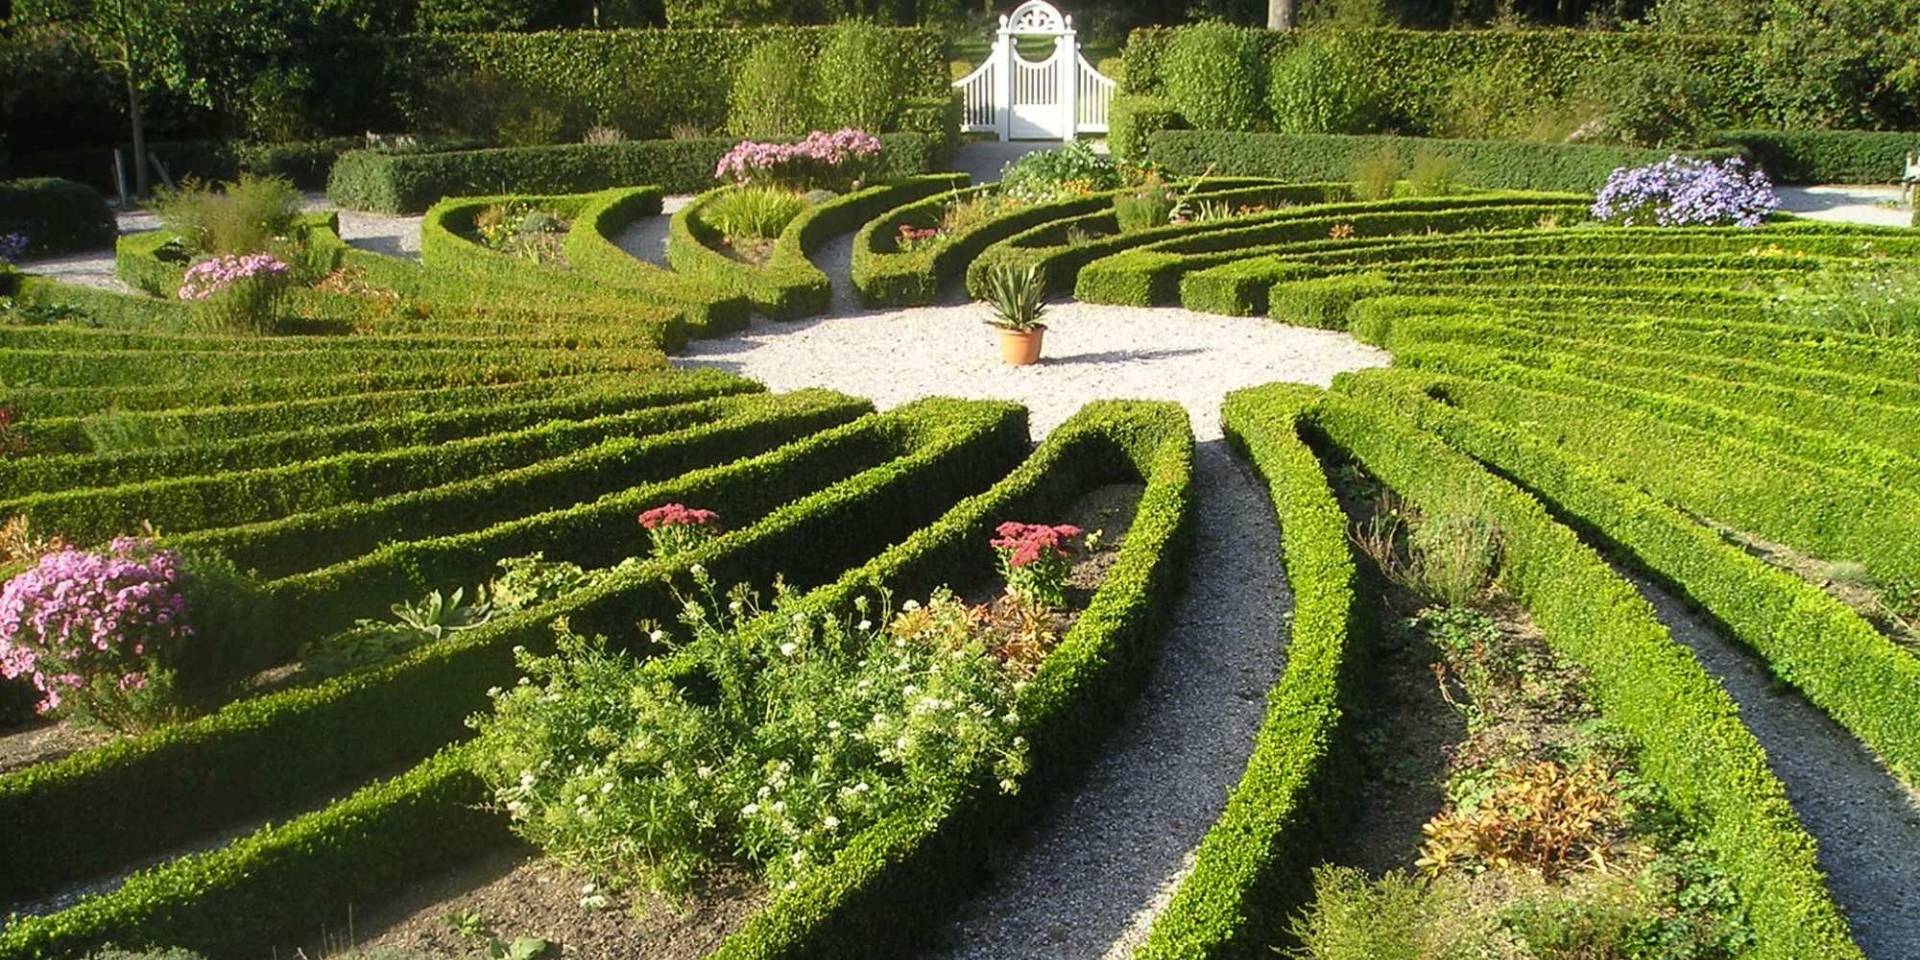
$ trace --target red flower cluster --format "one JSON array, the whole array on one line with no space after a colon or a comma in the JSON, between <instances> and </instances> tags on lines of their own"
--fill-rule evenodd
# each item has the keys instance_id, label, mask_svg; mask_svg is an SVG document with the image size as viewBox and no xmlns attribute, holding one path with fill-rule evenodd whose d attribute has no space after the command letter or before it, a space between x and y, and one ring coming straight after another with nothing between
<instances>
[{"instance_id":1,"label":"red flower cluster","mask_svg":"<svg viewBox=\"0 0 1920 960\"><path fill-rule=\"evenodd\" d=\"M717 524L718 516L714 511L696 508L690 508L680 503L669 503L643 512L638 517L639 524L649 531L669 527L689 526L694 527L707 527Z\"/></svg>"},{"instance_id":2,"label":"red flower cluster","mask_svg":"<svg viewBox=\"0 0 1920 960\"><path fill-rule=\"evenodd\" d=\"M1022 523L1010 521L996 527L998 538L990 542L994 548L1007 552L1006 560L1009 565L1016 568L1026 567L1044 558L1066 558L1071 555L1064 545L1066 541L1080 536L1083 532L1079 527L1068 524L1051 525Z\"/></svg>"},{"instance_id":3,"label":"red flower cluster","mask_svg":"<svg viewBox=\"0 0 1920 960\"><path fill-rule=\"evenodd\" d=\"M903 222L899 227L897 246L904 251L910 251L934 240L940 236L940 230L935 227L917 227Z\"/></svg>"}]
</instances>

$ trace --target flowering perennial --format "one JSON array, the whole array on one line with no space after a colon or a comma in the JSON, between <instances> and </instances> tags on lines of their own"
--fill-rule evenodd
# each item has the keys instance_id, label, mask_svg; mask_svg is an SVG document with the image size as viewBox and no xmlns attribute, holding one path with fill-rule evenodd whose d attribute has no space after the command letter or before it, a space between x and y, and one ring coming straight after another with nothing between
<instances>
[{"instance_id":1,"label":"flowering perennial","mask_svg":"<svg viewBox=\"0 0 1920 960\"><path fill-rule=\"evenodd\" d=\"M195 264L187 270L178 293L179 299L191 301L207 300L241 282L258 278L282 278L290 271L289 265L271 254L258 253L246 255L223 255Z\"/></svg>"},{"instance_id":2,"label":"flowering perennial","mask_svg":"<svg viewBox=\"0 0 1920 960\"><path fill-rule=\"evenodd\" d=\"M1081 528L1069 524L1049 525L1008 521L996 528L997 537L990 544L998 552L1001 569L1009 593L1022 600L1048 608L1063 608L1066 604L1065 583L1071 571L1069 541L1082 535Z\"/></svg>"},{"instance_id":3,"label":"flowering perennial","mask_svg":"<svg viewBox=\"0 0 1920 960\"><path fill-rule=\"evenodd\" d=\"M60 708L69 696L87 704L145 688L157 660L169 646L193 635L183 584L183 558L145 538L116 538L103 553L67 549L45 555L33 567L10 580L0 592L0 676L10 679L28 675L41 696L36 708L43 714Z\"/></svg>"},{"instance_id":4,"label":"flowering perennial","mask_svg":"<svg viewBox=\"0 0 1920 960\"><path fill-rule=\"evenodd\" d=\"M15 232L11 233L0 234L0 260L9 263L19 263L24 257L29 245L28 237L22 233Z\"/></svg>"},{"instance_id":5,"label":"flowering perennial","mask_svg":"<svg viewBox=\"0 0 1920 960\"><path fill-rule=\"evenodd\" d=\"M1615 169L1598 193L1590 213L1597 219L1631 226L1655 224L1662 226L1734 224L1754 228L1779 207L1779 200L1765 172L1748 168L1740 157L1717 162L1672 156L1666 160L1649 166Z\"/></svg>"},{"instance_id":6,"label":"flowering perennial","mask_svg":"<svg viewBox=\"0 0 1920 960\"><path fill-rule=\"evenodd\" d=\"M738 183L768 183L803 188L839 185L858 179L867 162L879 156L882 146L878 136L856 128L844 128L830 133L815 131L796 143L769 143L742 141L721 158L715 169L715 178Z\"/></svg>"},{"instance_id":7,"label":"flowering perennial","mask_svg":"<svg viewBox=\"0 0 1920 960\"><path fill-rule=\"evenodd\" d=\"M639 515L638 522L648 533L652 544L654 556L661 558L670 557L693 549L720 534L718 514L708 509L691 508L679 503L670 503L647 510Z\"/></svg>"},{"instance_id":8,"label":"flowering perennial","mask_svg":"<svg viewBox=\"0 0 1920 960\"><path fill-rule=\"evenodd\" d=\"M942 231L935 227L916 227L911 224L903 223L899 225L899 233L896 243L897 248L903 252L910 252L932 243L941 236Z\"/></svg>"}]
</instances>

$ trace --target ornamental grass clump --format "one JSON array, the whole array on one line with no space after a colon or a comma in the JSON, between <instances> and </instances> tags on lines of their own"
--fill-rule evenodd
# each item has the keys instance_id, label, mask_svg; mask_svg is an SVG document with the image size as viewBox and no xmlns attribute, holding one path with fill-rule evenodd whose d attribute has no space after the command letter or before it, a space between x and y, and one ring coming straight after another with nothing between
<instances>
[{"instance_id":1,"label":"ornamental grass clump","mask_svg":"<svg viewBox=\"0 0 1920 960\"><path fill-rule=\"evenodd\" d=\"M268 334L276 332L278 325L278 307L292 280L291 266L270 253L257 253L244 255L221 255L195 264L186 271L177 296L190 305L197 325L211 332Z\"/></svg>"},{"instance_id":2,"label":"ornamental grass clump","mask_svg":"<svg viewBox=\"0 0 1920 960\"><path fill-rule=\"evenodd\" d=\"M1073 540L1082 536L1082 528L1068 524L1031 524L1009 521L999 525L991 545L995 550L1008 593L1018 601L1045 609L1056 610L1065 608L1067 580L1072 571L1072 553L1069 547Z\"/></svg>"},{"instance_id":3,"label":"ornamental grass clump","mask_svg":"<svg viewBox=\"0 0 1920 960\"><path fill-rule=\"evenodd\" d=\"M848 127L830 133L814 131L794 143L775 143L746 140L737 144L722 157L715 169L715 179L745 185L770 186L797 191L820 189L843 190L852 188L875 173L883 146L878 137L864 130Z\"/></svg>"},{"instance_id":4,"label":"ornamental grass clump","mask_svg":"<svg viewBox=\"0 0 1920 960\"><path fill-rule=\"evenodd\" d=\"M695 568L696 595L685 598L681 622L690 635L670 656L644 662L561 628L555 655L517 654L524 682L491 692L494 710L471 721L478 732L477 769L518 833L612 891L634 888L682 894L723 868L745 866L778 890L834 856L859 833L891 817L942 808L969 790L998 786L1009 793L1026 768L1027 747L1014 706L1024 675L991 654L980 613L943 591L892 611L885 597L862 600L845 617L823 616L783 586L768 609L741 587L719 596L709 575Z\"/></svg>"},{"instance_id":5,"label":"ornamental grass clump","mask_svg":"<svg viewBox=\"0 0 1920 960\"><path fill-rule=\"evenodd\" d=\"M1715 162L1677 156L1649 166L1616 169L1599 191L1591 210L1594 219L1631 226L1735 225L1743 227L1756 227L1778 208L1779 200L1767 175L1738 158Z\"/></svg>"},{"instance_id":6,"label":"ornamental grass clump","mask_svg":"<svg viewBox=\"0 0 1920 960\"><path fill-rule=\"evenodd\" d=\"M121 730L143 727L172 713L174 676L169 664L178 648L195 637L183 558L145 538L117 538L102 552L68 549L48 553L0 589L0 677L28 677L39 696L36 709L40 714L68 713Z\"/></svg>"},{"instance_id":7,"label":"ornamental grass clump","mask_svg":"<svg viewBox=\"0 0 1920 960\"><path fill-rule=\"evenodd\" d=\"M690 507L677 503L668 503L639 514L638 521L648 534L654 558L664 559L691 551L721 534L718 514L711 510Z\"/></svg>"}]
</instances>

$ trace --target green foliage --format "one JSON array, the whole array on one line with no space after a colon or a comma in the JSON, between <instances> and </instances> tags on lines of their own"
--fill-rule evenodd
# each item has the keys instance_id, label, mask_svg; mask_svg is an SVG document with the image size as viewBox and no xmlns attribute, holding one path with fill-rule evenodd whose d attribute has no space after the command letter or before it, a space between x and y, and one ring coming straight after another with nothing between
<instances>
[{"instance_id":1,"label":"green foliage","mask_svg":"<svg viewBox=\"0 0 1920 960\"><path fill-rule=\"evenodd\" d=\"M1408 137L1252 134L1197 130L1169 130L1153 136L1148 159L1175 173L1193 175L1211 168L1219 175L1268 177L1296 182L1348 179L1357 160L1391 149L1405 164L1424 151L1432 157L1451 157L1463 165L1463 181L1477 187L1584 192L1594 192L1615 168L1658 162L1670 154L1666 151L1585 145L1461 140L1426 140ZM1697 155L1713 158L1731 154L1731 150L1698 151Z\"/></svg>"},{"instance_id":2,"label":"green foliage","mask_svg":"<svg viewBox=\"0 0 1920 960\"><path fill-rule=\"evenodd\" d=\"M1007 163L1001 172L1000 190L1003 195L1024 203L1039 203L1062 199L1066 196L1114 189L1120 186L1120 174L1112 158L1095 151L1084 141L1076 141L1056 150L1033 151Z\"/></svg>"},{"instance_id":3,"label":"green foliage","mask_svg":"<svg viewBox=\"0 0 1920 960\"><path fill-rule=\"evenodd\" d=\"M871 131L892 130L902 105L900 91L905 87L904 64L896 58L893 41L885 30L869 21L851 20L836 24L812 67L813 94L817 99L817 111L807 116L816 127L826 130L849 127Z\"/></svg>"},{"instance_id":4,"label":"green foliage","mask_svg":"<svg viewBox=\"0 0 1920 960\"><path fill-rule=\"evenodd\" d=\"M1180 197L1171 186L1161 181L1154 181L1116 194L1113 199L1116 220L1123 233L1167 226L1180 204Z\"/></svg>"},{"instance_id":5,"label":"green foliage","mask_svg":"<svg viewBox=\"0 0 1920 960\"><path fill-rule=\"evenodd\" d=\"M1409 195L1419 197L1446 196L1461 193L1465 189L1463 183L1466 174L1465 165L1459 158L1425 150L1416 152L1406 176Z\"/></svg>"},{"instance_id":6,"label":"green foliage","mask_svg":"<svg viewBox=\"0 0 1920 960\"><path fill-rule=\"evenodd\" d=\"M1373 66L1364 60L1357 45L1366 41L1348 34L1316 32L1270 60L1266 97L1272 128L1282 133L1377 133L1392 120L1389 79L1374 72ZM1204 128L1257 129L1265 125L1207 124L1194 118Z\"/></svg>"},{"instance_id":7,"label":"green foliage","mask_svg":"<svg viewBox=\"0 0 1920 960\"><path fill-rule=\"evenodd\" d=\"M427 153L405 153L367 150L347 152L334 168L328 184L328 198L343 208L388 213L419 213L445 197L466 197L496 193L504 189L529 194L570 193L649 183L672 193L697 192L712 187L714 166L736 141L728 139L663 140ZM882 175L907 176L931 170L936 162L934 141L922 134L883 134Z\"/></svg>"},{"instance_id":8,"label":"green foliage","mask_svg":"<svg viewBox=\"0 0 1920 960\"><path fill-rule=\"evenodd\" d=\"M775 37L757 46L745 59L728 97L727 129L736 136L752 139L796 139L812 129L821 109L814 79L815 59L808 47L795 38Z\"/></svg>"},{"instance_id":9,"label":"green foliage","mask_svg":"<svg viewBox=\"0 0 1920 960\"><path fill-rule=\"evenodd\" d=\"M1179 129L1185 126L1185 121L1168 98L1126 94L1115 95L1109 110L1109 144L1112 155L1123 162L1139 164L1145 162L1151 136L1161 130Z\"/></svg>"},{"instance_id":10,"label":"green foliage","mask_svg":"<svg viewBox=\"0 0 1920 960\"><path fill-rule=\"evenodd\" d=\"M1374 153L1358 158L1353 166L1351 176L1355 198L1364 201L1377 201L1391 198L1395 194L1398 184L1406 170L1399 151L1389 147L1383 147Z\"/></svg>"},{"instance_id":11,"label":"green foliage","mask_svg":"<svg viewBox=\"0 0 1920 960\"><path fill-rule=\"evenodd\" d=\"M1252 130L1265 128L1270 114L1263 97L1264 66L1259 46L1250 33L1215 21L1178 30L1168 44L1159 67L1167 95L1184 118L1201 129Z\"/></svg>"},{"instance_id":12,"label":"green foliage","mask_svg":"<svg viewBox=\"0 0 1920 960\"><path fill-rule=\"evenodd\" d=\"M1043 273L1037 266L1020 267L1008 264L991 269L987 275L987 293L985 299L991 311L993 324L1007 330L1021 332L1044 328L1046 286Z\"/></svg>"},{"instance_id":13,"label":"green foliage","mask_svg":"<svg viewBox=\"0 0 1920 960\"><path fill-rule=\"evenodd\" d=\"M1739 130L1715 132L1710 138L1714 143L1742 148L1776 183L1884 183L1898 178L1904 170L1907 154L1920 150L1920 134L1908 132L1882 132L1819 130L1791 131L1782 130Z\"/></svg>"},{"instance_id":14,"label":"green foliage","mask_svg":"<svg viewBox=\"0 0 1920 960\"><path fill-rule=\"evenodd\" d=\"M777 238L791 222L807 209L809 204L805 195L789 189L769 186L737 186L721 190L703 210L701 218L731 241Z\"/></svg>"},{"instance_id":15,"label":"green foliage","mask_svg":"<svg viewBox=\"0 0 1920 960\"><path fill-rule=\"evenodd\" d=\"M160 948L135 951L110 947L88 954L87 960L203 960L200 954L180 948Z\"/></svg>"},{"instance_id":16,"label":"green foliage","mask_svg":"<svg viewBox=\"0 0 1920 960\"><path fill-rule=\"evenodd\" d=\"M515 31L533 27L554 25L560 6L555 0L419 0L416 15L419 27L427 31L454 32Z\"/></svg>"},{"instance_id":17,"label":"green foliage","mask_svg":"<svg viewBox=\"0 0 1920 960\"><path fill-rule=\"evenodd\" d=\"M35 257L102 248L111 244L117 232L114 217L100 193L83 184L54 178L0 181L0 233L24 232L28 239L28 254Z\"/></svg>"},{"instance_id":18,"label":"green foliage","mask_svg":"<svg viewBox=\"0 0 1920 960\"><path fill-rule=\"evenodd\" d=\"M1920 342L1920 270L1896 264L1876 263L1864 270L1821 271L1811 277L1807 288L1779 301L1778 317L1785 322L1830 328L1881 337L1899 337Z\"/></svg>"},{"instance_id":19,"label":"green foliage","mask_svg":"<svg viewBox=\"0 0 1920 960\"><path fill-rule=\"evenodd\" d=\"M290 237L300 213L301 195L291 182L281 178L243 174L233 182L217 186L184 180L178 189L157 191L153 205L165 229L180 239L189 254L214 256L250 254L267 251L275 240Z\"/></svg>"},{"instance_id":20,"label":"green foliage","mask_svg":"<svg viewBox=\"0 0 1920 960\"><path fill-rule=\"evenodd\" d=\"M1600 124L1604 138L1629 145L1663 148L1699 146L1709 128L1725 119L1724 112L1716 108L1710 79L1679 63L1657 61L1648 63L1626 63L1609 70L1598 71L1592 85L1594 99L1602 106Z\"/></svg>"},{"instance_id":21,"label":"green foliage","mask_svg":"<svg viewBox=\"0 0 1920 960\"><path fill-rule=\"evenodd\" d=\"M1369 881L1364 872L1350 867L1322 866L1314 871L1315 898L1310 910L1294 924L1291 933L1301 946L1288 953L1297 960L1465 960L1496 955L1501 945L1497 919L1475 909L1466 884L1455 880L1425 880L1401 871L1390 872L1377 882Z\"/></svg>"}]
</instances>

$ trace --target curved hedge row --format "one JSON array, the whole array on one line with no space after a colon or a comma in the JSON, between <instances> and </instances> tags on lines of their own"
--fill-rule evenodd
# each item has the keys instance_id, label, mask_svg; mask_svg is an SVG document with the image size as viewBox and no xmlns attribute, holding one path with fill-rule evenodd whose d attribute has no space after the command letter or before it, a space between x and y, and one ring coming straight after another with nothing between
<instances>
[{"instance_id":1,"label":"curved hedge row","mask_svg":"<svg viewBox=\"0 0 1920 960\"><path fill-rule=\"evenodd\" d=\"M992 565L988 543L994 524L1013 515L1044 515L1068 505L1075 495L1112 481L1145 483L1130 531L1092 601L1018 697L1021 732L1032 745L1032 770L1017 796L981 788L943 808L903 815L864 831L827 863L779 894L709 956L714 960L896 955L924 942L934 921L950 912L978 875L992 838L1003 836L1006 824L1028 816L1050 791L1080 767L1136 691L1186 568L1193 524L1192 436L1185 412L1170 404L1103 401L1090 404L1054 432L1022 467L989 491L967 501L887 554L810 599L822 612L845 610L856 596L884 582L914 594Z\"/></svg>"},{"instance_id":2,"label":"curved hedge row","mask_svg":"<svg viewBox=\"0 0 1920 960\"><path fill-rule=\"evenodd\" d=\"M887 209L932 194L952 191L966 186L967 176L960 174L933 174L873 185L810 206L783 229L765 264L750 264L724 253L721 233L702 218L707 207L735 187L727 186L702 194L672 216L666 254L676 270L750 299L758 311L776 320L790 320L823 313L832 305L832 286L828 276L808 259L808 254L836 236L852 231Z\"/></svg>"},{"instance_id":3,"label":"curved hedge row","mask_svg":"<svg viewBox=\"0 0 1920 960\"><path fill-rule=\"evenodd\" d=\"M1755 939L1751 955L1758 958L1862 958L1822 881L1812 840L1800 825L1760 746L1742 723L1734 703L1685 648L1674 642L1645 599L1536 500L1371 399L1334 395L1321 406L1314 420L1332 442L1359 458L1376 477L1417 505L1465 495L1484 505L1502 534L1502 582L1528 610L1549 645L1586 669L1600 714L1634 738L1640 767L1681 811L1698 822L1706 845L1742 896Z\"/></svg>"},{"instance_id":4,"label":"curved hedge row","mask_svg":"<svg viewBox=\"0 0 1920 960\"><path fill-rule=\"evenodd\" d=\"M1270 944L1284 941L1288 920L1313 896L1310 874L1345 818L1356 773L1347 723L1365 661L1366 611L1357 594L1357 574L1347 535L1347 518L1332 493L1322 466L1298 433L1321 393L1311 388L1275 385L1230 393L1221 411L1226 436L1268 486L1284 541L1283 558L1293 603L1285 672L1268 696L1268 705L1245 770L1195 854L1193 868L1173 894L1134 956L1135 960L1205 960L1209 958L1270 956Z\"/></svg>"},{"instance_id":5,"label":"curved hedge row","mask_svg":"<svg viewBox=\"0 0 1920 960\"><path fill-rule=\"evenodd\" d=\"M415 760L463 736L463 717L484 705L484 690L512 677L511 646L542 648L552 641L547 625L562 615L584 632L621 632L643 617L668 618L677 607L671 587L698 563L724 582L767 584L778 572L802 588L831 578L866 555L864 543L897 540L940 515L946 505L988 486L1025 455L1025 411L1006 403L921 401L738 463L691 473L659 488L658 493L756 518L692 552L639 565L553 602L422 647L396 663L242 701L202 718L0 776L0 815L20 827L0 835L0 860L20 866L0 878L0 894L26 895L171 847L234 822L280 814L307 801L313 793L400 763ZM881 444L876 465L821 488L814 474L834 471L847 442L867 437Z\"/></svg>"}]
</instances>

